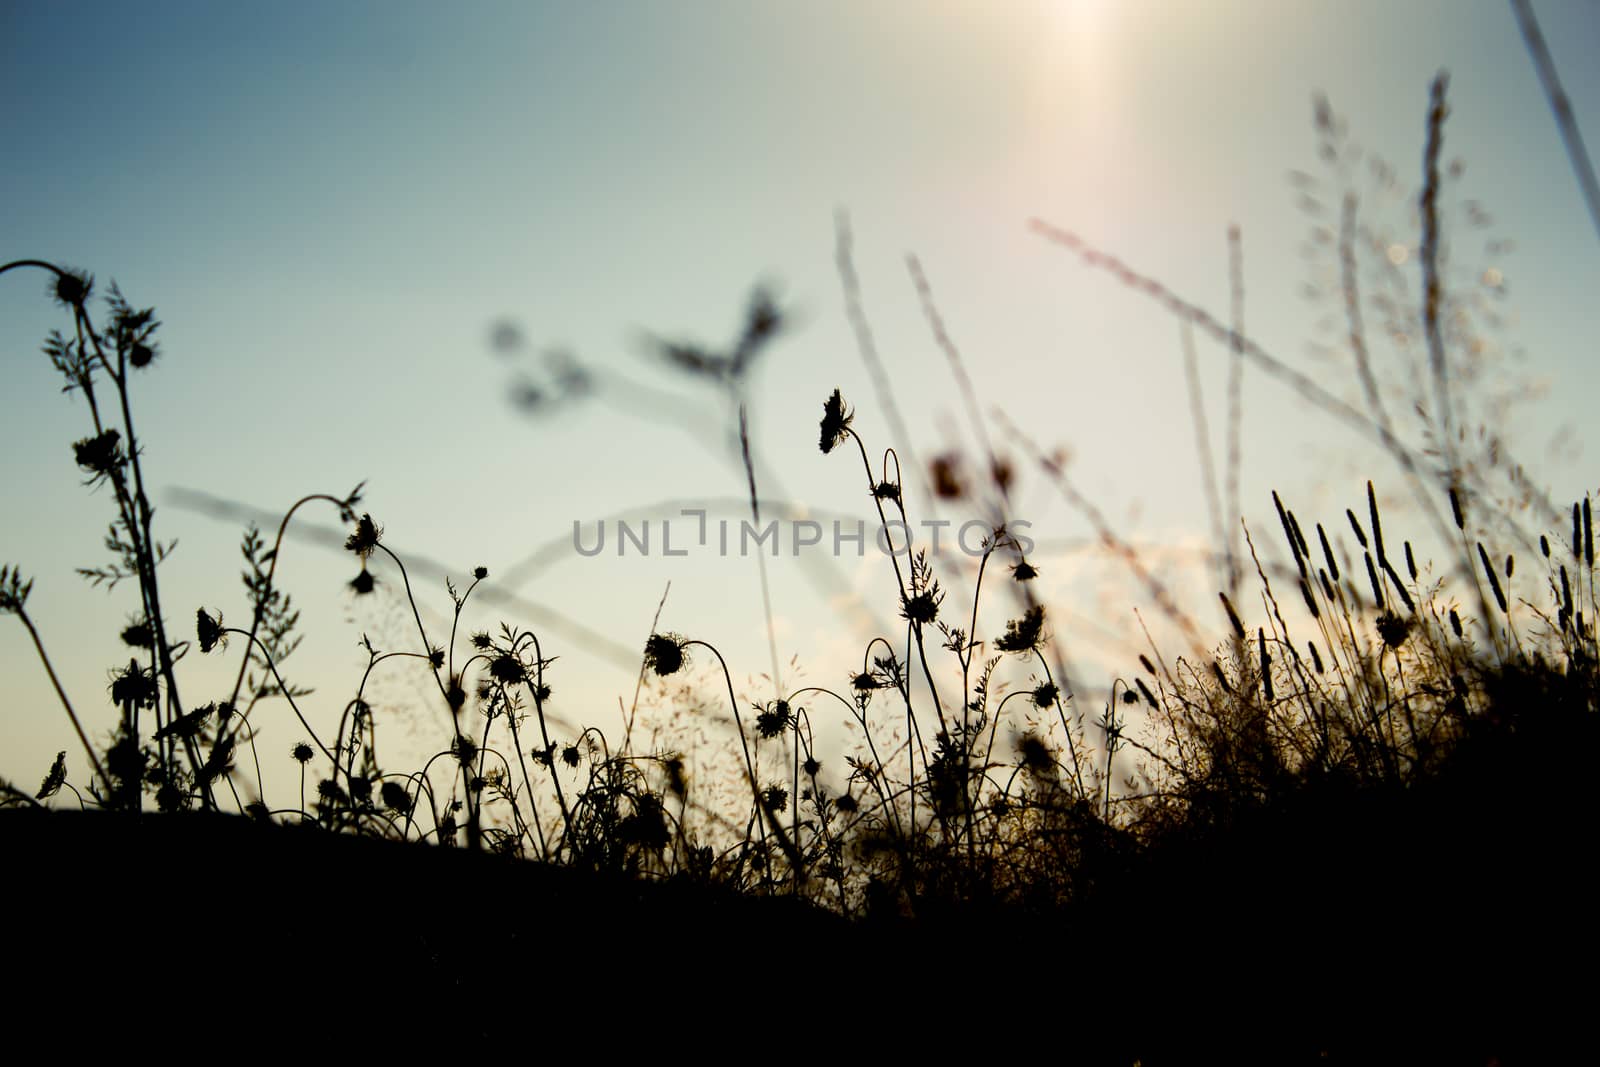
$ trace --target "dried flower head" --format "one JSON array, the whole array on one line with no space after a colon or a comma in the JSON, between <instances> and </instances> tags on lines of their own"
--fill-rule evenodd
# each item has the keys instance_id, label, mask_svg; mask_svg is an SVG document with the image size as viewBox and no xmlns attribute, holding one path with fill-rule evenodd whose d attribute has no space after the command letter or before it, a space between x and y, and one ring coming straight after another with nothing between
<instances>
[{"instance_id":1,"label":"dried flower head","mask_svg":"<svg viewBox=\"0 0 1600 1067\"><path fill-rule=\"evenodd\" d=\"M575 768L579 765L581 752L576 744L568 744L561 750L561 759L570 767Z\"/></svg>"},{"instance_id":2,"label":"dried flower head","mask_svg":"<svg viewBox=\"0 0 1600 1067\"><path fill-rule=\"evenodd\" d=\"M291 756L297 762L303 765L309 762L314 757L314 751L309 743L301 741L295 744L291 750Z\"/></svg>"},{"instance_id":3,"label":"dried flower head","mask_svg":"<svg viewBox=\"0 0 1600 1067\"><path fill-rule=\"evenodd\" d=\"M1044 607L1041 603L1029 607L1021 619L1008 621L1005 634L996 639L996 647L1005 652L1026 653L1033 651L1041 641L1043 630Z\"/></svg>"},{"instance_id":4,"label":"dried flower head","mask_svg":"<svg viewBox=\"0 0 1600 1067\"><path fill-rule=\"evenodd\" d=\"M959 454L947 453L934 458L930 463L933 491L938 497L946 499L956 499L965 495L966 489L960 470L961 464Z\"/></svg>"},{"instance_id":5,"label":"dried flower head","mask_svg":"<svg viewBox=\"0 0 1600 1067\"><path fill-rule=\"evenodd\" d=\"M93 475L96 480L110 475L126 463L126 458L120 446L120 432L114 429L109 429L95 436L79 440L73 444L74 456L79 467Z\"/></svg>"},{"instance_id":6,"label":"dried flower head","mask_svg":"<svg viewBox=\"0 0 1600 1067\"><path fill-rule=\"evenodd\" d=\"M412 802L410 795L404 785L397 781L390 780L383 783L380 789L380 796L386 808L403 813L410 813Z\"/></svg>"},{"instance_id":7,"label":"dried flower head","mask_svg":"<svg viewBox=\"0 0 1600 1067\"><path fill-rule=\"evenodd\" d=\"M56 274L50 290L51 297L61 305L71 308L82 307L92 290L93 277L81 271L63 270Z\"/></svg>"},{"instance_id":8,"label":"dried flower head","mask_svg":"<svg viewBox=\"0 0 1600 1067\"><path fill-rule=\"evenodd\" d=\"M364 565L359 574L347 584L357 595L367 595L374 591L376 581L370 571Z\"/></svg>"},{"instance_id":9,"label":"dried flower head","mask_svg":"<svg viewBox=\"0 0 1600 1067\"><path fill-rule=\"evenodd\" d=\"M684 667L686 660L683 639L674 634L653 634L647 641L644 654L645 666L661 677L676 673Z\"/></svg>"},{"instance_id":10,"label":"dried flower head","mask_svg":"<svg viewBox=\"0 0 1600 1067\"><path fill-rule=\"evenodd\" d=\"M770 811L780 811L786 806L789 796L788 790L781 785L775 784L764 789L762 795L764 803Z\"/></svg>"},{"instance_id":11,"label":"dried flower head","mask_svg":"<svg viewBox=\"0 0 1600 1067\"><path fill-rule=\"evenodd\" d=\"M122 630L120 635L122 640L130 647L147 649L154 648L154 634L148 622L142 620L131 623Z\"/></svg>"},{"instance_id":12,"label":"dried flower head","mask_svg":"<svg viewBox=\"0 0 1600 1067\"><path fill-rule=\"evenodd\" d=\"M853 419L853 413L846 408L839 389L835 389L825 403L824 415L820 425L820 449L823 454L827 454L843 440Z\"/></svg>"},{"instance_id":13,"label":"dried flower head","mask_svg":"<svg viewBox=\"0 0 1600 1067\"><path fill-rule=\"evenodd\" d=\"M114 677L110 690L112 703L117 706L130 705L137 707L154 707L158 700L158 689L153 670L143 670L136 660L130 660L128 666Z\"/></svg>"},{"instance_id":14,"label":"dried flower head","mask_svg":"<svg viewBox=\"0 0 1600 1067\"><path fill-rule=\"evenodd\" d=\"M1408 638L1411 628L1411 621L1391 611L1385 611L1376 619L1376 625L1380 638L1387 647L1396 649L1402 646Z\"/></svg>"},{"instance_id":15,"label":"dried flower head","mask_svg":"<svg viewBox=\"0 0 1600 1067\"><path fill-rule=\"evenodd\" d=\"M60 751L48 771L35 795L35 799L40 800L48 799L56 793L64 782L66 777L65 758L65 751Z\"/></svg>"},{"instance_id":16,"label":"dried flower head","mask_svg":"<svg viewBox=\"0 0 1600 1067\"><path fill-rule=\"evenodd\" d=\"M878 482L873 491L874 498L881 501L886 500L893 501L897 503L901 501L901 490L899 485L886 480Z\"/></svg>"},{"instance_id":17,"label":"dried flower head","mask_svg":"<svg viewBox=\"0 0 1600 1067\"><path fill-rule=\"evenodd\" d=\"M217 618L213 618L202 608L197 610L197 635L201 652L206 655L219 645L226 647L226 638L222 625L222 617L219 611Z\"/></svg>"},{"instance_id":18,"label":"dried flower head","mask_svg":"<svg viewBox=\"0 0 1600 1067\"><path fill-rule=\"evenodd\" d=\"M503 684L512 685L522 683L527 677L526 669L518 657L510 652L502 652L491 661L489 671L491 678Z\"/></svg>"},{"instance_id":19,"label":"dried flower head","mask_svg":"<svg viewBox=\"0 0 1600 1067\"><path fill-rule=\"evenodd\" d=\"M1054 683L1046 682L1034 688L1031 693L1031 698L1036 707L1046 709L1053 706L1059 695L1059 688Z\"/></svg>"},{"instance_id":20,"label":"dried flower head","mask_svg":"<svg viewBox=\"0 0 1600 1067\"><path fill-rule=\"evenodd\" d=\"M835 799L835 806L838 811L845 814L855 813L859 807L857 800L850 793L844 793Z\"/></svg>"},{"instance_id":21,"label":"dried flower head","mask_svg":"<svg viewBox=\"0 0 1600 1067\"><path fill-rule=\"evenodd\" d=\"M936 620L943 594L936 586L914 594L908 598L904 598L901 613L902 617L918 625L930 625Z\"/></svg>"},{"instance_id":22,"label":"dried flower head","mask_svg":"<svg viewBox=\"0 0 1600 1067\"><path fill-rule=\"evenodd\" d=\"M356 529L346 540L345 548L355 553L364 561L370 556L380 542L383 531L373 521L370 515L364 513L357 522Z\"/></svg>"},{"instance_id":23,"label":"dried flower head","mask_svg":"<svg viewBox=\"0 0 1600 1067\"><path fill-rule=\"evenodd\" d=\"M781 735L788 727L791 721L790 706L786 701L778 700L760 710L756 720L757 733L764 739L772 739Z\"/></svg>"},{"instance_id":24,"label":"dried flower head","mask_svg":"<svg viewBox=\"0 0 1600 1067\"><path fill-rule=\"evenodd\" d=\"M1025 560L1011 567L1014 581L1023 582L1034 580L1038 575L1037 569Z\"/></svg>"},{"instance_id":25,"label":"dried flower head","mask_svg":"<svg viewBox=\"0 0 1600 1067\"><path fill-rule=\"evenodd\" d=\"M487 579L488 575L488 569L483 566L479 566L474 569L473 574L475 580L481 581Z\"/></svg>"},{"instance_id":26,"label":"dried flower head","mask_svg":"<svg viewBox=\"0 0 1600 1067\"><path fill-rule=\"evenodd\" d=\"M854 676L851 683L854 689L861 692L871 691L880 687L880 682L871 672L863 671Z\"/></svg>"}]
</instances>

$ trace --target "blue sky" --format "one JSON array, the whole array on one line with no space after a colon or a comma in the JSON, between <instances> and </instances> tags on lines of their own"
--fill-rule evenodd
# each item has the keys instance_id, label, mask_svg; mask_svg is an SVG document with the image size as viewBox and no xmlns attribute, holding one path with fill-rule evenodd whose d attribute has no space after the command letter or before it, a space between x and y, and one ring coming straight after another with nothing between
<instances>
[{"instance_id":1,"label":"blue sky","mask_svg":"<svg viewBox=\"0 0 1600 1067\"><path fill-rule=\"evenodd\" d=\"M871 446L892 443L845 314L834 256L836 211L849 211L866 310L919 456L971 445L960 395L923 319L904 256L918 254L984 406L998 405L1044 447L1069 450L1073 480L1179 585L1209 596L1210 576L1179 565L1209 537L1176 323L1148 300L1029 232L1034 216L1075 231L1227 320L1229 224L1242 228L1247 332L1285 361L1352 389L1308 348L1336 303L1306 299L1308 218L1288 172L1332 173L1318 160L1312 94L1325 93L1357 142L1394 164L1399 185L1386 198L1358 171L1363 211L1393 227L1400 266L1417 286L1409 195L1419 180L1428 83L1440 68L1452 74L1444 154L1467 165L1446 196L1455 221L1479 201L1493 224L1454 232L1454 285L1471 289L1493 268L1506 381L1544 383L1548 397L1495 424L1559 501L1594 487L1585 457L1599 245L1508 5L1489 3L1059 3L287 4L0 4L0 258L43 258L90 271L162 317L162 358L136 385L149 474L161 491L185 487L277 512L302 494L368 483L367 504L399 552L502 575L544 546L547 565L515 592L535 607L495 606L471 622L536 622L557 655L557 709L572 723L598 720L632 695L632 672L569 622L639 648L669 580L662 625L720 644L752 700L770 663L754 559L563 554L573 525L628 511L660 521L659 501L702 501L734 518L744 478L725 447L731 412L721 395L663 369L646 336L726 342L754 284L771 284L794 323L756 367L748 395L753 444L775 485L820 514L869 515L859 466L815 449L823 398L842 387ZM37 580L31 609L79 704L109 729L104 680L131 597L88 589L72 568L99 562L109 501L79 486L69 443L87 433L84 412L53 381L38 344L62 320L36 274L0 278L6 502L0 556ZM1257 527L1270 519L1269 488L1325 520L1358 501L1368 476L1402 497L1400 481L1315 410L1247 370L1241 501ZM820 584L789 559L771 563L780 659L811 681L841 680L866 642L846 593L893 617L892 572L871 557L823 564ZM306 544L286 554L282 581L304 606L307 642L293 664L333 715L352 689L362 630L395 645L408 639L394 597L350 598L351 557ZM1104 557L1041 553L1054 613L1090 683L1134 655L1130 594ZM240 522L205 517L158 493L158 530L181 541L165 576L175 619L203 604L246 618L236 579ZM1 773L26 786L71 739L20 625L0 626L8 692ZM1535 4L1589 143L1600 144L1600 14L1592 2ZM599 376L599 396L530 415L508 399L559 348ZM1092 534L1037 473L1024 469L1017 505L1040 541L1060 546ZM1220 456L1226 351L1202 340L1198 356ZM489 338L500 321L521 331L527 352L496 355ZM619 381L677 395L680 406L628 400ZM286 719L266 726L268 751L298 739ZM1010 605L996 599L978 632L999 632ZM435 613L449 608L439 580L418 582ZM424 750L442 723L414 720Z\"/></svg>"}]
</instances>

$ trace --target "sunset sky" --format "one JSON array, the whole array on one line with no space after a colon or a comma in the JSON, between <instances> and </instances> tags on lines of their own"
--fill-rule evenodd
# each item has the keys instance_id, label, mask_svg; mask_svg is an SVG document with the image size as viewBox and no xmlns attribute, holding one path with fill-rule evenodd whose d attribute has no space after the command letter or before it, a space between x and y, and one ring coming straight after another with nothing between
<instances>
[{"instance_id":1,"label":"sunset sky","mask_svg":"<svg viewBox=\"0 0 1600 1067\"><path fill-rule=\"evenodd\" d=\"M1319 153L1312 100L1323 93L1355 142L1393 164L1397 186L1380 193L1365 162L1352 173L1365 218L1394 234L1389 260L1419 290L1413 220L1431 79L1450 71L1444 158L1466 164L1445 190L1455 291L1477 288L1505 322L1488 337L1507 381L1548 391L1495 425L1558 502L1595 488L1591 429L1600 245L1509 4L1486 0L1162 3L1061 0L1034 2L528 3L0 4L0 261L34 257L89 271L162 319L160 356L134 395L161 538L180 541L162 575L171 624L185 634L201 605L247 625L236 550L244 521L195 511L193 492L278 514L301 495L366 485L365 504L401 557L438 562L464 587L477 564L491 571L482 592L521 597L471 610L465 626L532 625L551 655L555 710L567 724L613 723L667 582L661 626L721 647L746 700L772 696L757 561L698 547L683 557L572 551L573 522L676 519L695 504L737 524L745 488L727 395L668 367L649 338L728 345L757 284L771 288L789 321L750 373L747 416L766 495L831 520L872 516L859 456L816 448L823 400L840 387L871 450L906 445L919 459L974 446L961 391L924 318L905 258L918 257L984 412L996 407L1045 451L1066 449L1069 477L1209 626L1221 624L1178 322L1154 302L1031 231L1035 217L1074 232L1227 323L1230 317L1228 227L1241 228L1245 331L1272 354L1352 398L1356 381L1312 350L1342 340L1341 304L1303 291L1335 251L1320 245L1293 170L1338 185ZM90 432L80 400L61 393L39 343L67 323L39 271L0 276L4 481L0 558L36 581L28 607L76 704L101 737L116 721L105 687L135 595L90 589L73 568L101 564L110 498L84 488L69 445ZM1133 607L1155 614L1115 560L1080 547L1094 532L994 421L988 429L1019 469L1014 518L1031 522L1042 589L1088 700L1142 651ZM1277 542L1269 491L1331 528L1372 479L1399 507L1405 485L1324 414L1250 367L1244 378L1241 501L1258 545ZM877 554L797 560L769 560L778 654L787 684L843 684L879 622L895 620L893 570ZM364 666L359 634L396 649L416 639L391 571L372 598L345 589L358 564L347 552L294 542L279 576L302 609L306 641L284 673L318 691L307 703L317 724L335 720ZM87 782L83 757L17 620L0 618L0 775L30 790L61 748L74 783ZM1589 145L1600 146L1600 8L1588 0L1540 1L1534 5ZM864 308L911 440L895 441L847 317L834 251L839 212L849 216ZM428 752L445 736L441 711L401 712L427 679L397 671L374 704L398 719L389 753ZM1227 349L1202 336L1197 349L1215 454L1224 455ZM526 409L513 397L551 382L550 352L564 352L590 373L594 394ZM414 583L433 634L449 627L442 576L420 565ZM276 762L301 735L286 712L261 718L263 754ZM998 635L1016 604L1000 589L979 616L978 636ZM970 603L971 576L951 557L939 572L953 606ZM191 700L217 699L218 667L193 654ZM957 501L938 512L958 525L975 510ZM930 514L908 470L908 507Z\"/></svg>"}]
</instances>

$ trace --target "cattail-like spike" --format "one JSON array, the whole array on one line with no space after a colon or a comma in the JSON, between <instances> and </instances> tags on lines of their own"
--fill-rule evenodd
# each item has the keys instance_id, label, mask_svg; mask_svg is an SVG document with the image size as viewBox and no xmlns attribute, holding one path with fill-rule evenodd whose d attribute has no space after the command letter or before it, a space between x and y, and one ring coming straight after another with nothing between
<instances>
[{"instance_id":1,"label":"cattail-like spike","mask_svg":"<svg viewBox=\"0 0 1600 1067\"><path fill-rule=\"evenodd\" d=\"M1158 708L1159 705L1155 697L1142 678L1136 678L1135 683L1146 702L1152 708Z\"/></svg>"},{"instance_id":2,"label":"cattail-like spike","mask_svg":"<svg viewBox=\"0 0 1600 1067\"><path fill-rule=\"evenodd\" d=\"M1302 556L1309 558L1309 549L1307 541L1293 511L1287 509L1288 520Z\"/></svg>"},{"instance_id":3,"label":"cattail-like spike","mask_svg":"<svg viewBox=\"0 0 1600 1067\"><path fill-rule=\"evenodd\" d=\"M1497 605L1502 612L1508 612L1507 601L1499 580L1497 572L1492 564L1482 543L1478 542L1477 546L1483 569L1490 583Z\"/></svg>"},{"instance_id":4,"label":"cattail-like spike","mask_svg":"<svg viewBox=\"0 0 1600 1067\"><path fill-rule=\"evenodd\" d=\"M1261 666L1263 690L1266 702L1270 704L1274 698L1271 667L1272 660L1268 652L1263 628L1258 628L1258 653Z\"/></svg>"},{"instance_id":5,"label":"cattail-like spike","mask_svg":"<svg viewBox=\"0 0 1600 1067\"><path fill-rule=\"evenodd\" d=\"M1320 674L1324 673L1324 666L1317 648L1314 641L1308 641L1308 647L1316 673Z\"/></svg>"},{"instance_id":6,"label":"cattail-like spike","mask_svg":"<svg viewBox=\"0 0 1600 1067\"><path fill-rule=\"evenodd\" d=\"M1562 607L1564 612L1571 614L1573 610L1571 591L1566 567L1563 564L1560 568L1560 574L1562 597Z\"/></svg>"},{"instance_id":7,"label":"cattail-like spike","mask_svg":"<svg viewBox=\"0 0 1600 1067\"><path fill-rule=\"evenodd\" d=\"M1454 634L1458 639L1464 637L1463 626L1458 613L1455 609L1451 609L1448 616L1451 627Z\"/></svg>"},{"instance_id":8,"label":"cattail-like spike","mask_svg":"<svg viewBox=\"0 0 1600 1067\"><path fill-rule=\"evenodd\" d=\"M1461 503L1460 496L1456 488L1452 486L1449 491L1449 497L1454 521L1458 529L1464 532L1465 524L1463 507Z\"/></svg>"},{"instance_id":9,"label":"cattail-like spike","mask_svg":"<svg viewBox=\"0 0 1600 1067\"><path fill-rule=\"evenodd\" d=\"M1587 566L1592 569L1594 565L1594 542L1592 528L1590 499L1586 496L1583 502L1582 511L1585 554L1585 561Z\"/></svg>"},{"instance_id":10,"label":"cattail-like spike","mask_svg":"<svg viewBox=\"0 0 1600 1067\"><path fill-rule=\"evenodd\" d=\"M1381 565L1384 571L1393 582L1396 592L1409 613L1415 614L1415 605L1408 591L1388 559L1383 559Z\"/></svg>"},{"instance_id":11,"label":"cattail-like spike","mask_svg":"<svg viewBox=\"0 0 1600 1067\"><path fill-rule=\"evenodd\" d=\"M1513 576L1514 564L1514 555L1508 554L1505 561L1505 576L1508 580Z\"/></svg>"},{"instance_id":12,"label":"cattail-like spike","mask_svg":"<svg viewBox=\"0 0 1600 1067\"><path fill-rule=\"evenodd\" d=\"M1575 501L1572 512L1572 551L1574 560L1580 560L1584 557L1582 551L1581 516L1580 505Z\"/></svg>"},{"instance_id":13,"label":"cattail-like spike","mask_svg":"<svg viewBox=\"0 0 1600 1067\"><path fill-rule=\"evenodd\" d=\"M1211 665L1214 674L1224 692L1231 694L1233 690L1220 666L1214 660Z\"/></svg>"},{"instance_id":14,"label":"cattail-like spike","mask_svg":"<svg viewBox=\"0 0 1600 1067\"><path fill-rule=\"evenodd\" d=\"M1361 547L1364 549L1368 548L1368 540L1362 528L1352 510L1347 509L1346 512L1349 522Z\"/></svg>"},{"instance_id":15,"label":"cattail-like spike","mask_svg":"<svg viewBox=\"0 0 1600 1067\"><path fill-rule=\"evenodd\" d=\"M1331 581L1327 572L1319 570L1319 577L1324 593L1331 603L1337 600L1335 587Z\"/></svg>"},{"instance_id":16,"label":"cattail-like spike","mask_svg":"<svg viewBox=\"0 0 1600 1067\"><path fill-rule=\"evenodd\" d=\"M1386 560L1381 528L1373 483L1369 480L1367 484L1367 492L1375 553L1379 561Z\"/></svg>"},{"instance_id":17,"label":"cattail-like spike","mask_svg":"<svg viewBox=\"0 0 1600 1067\"><path fill-rule=\"evenodd\" d=\"M1408 572L1412 581L1418 580L1418 569L1415 560L1411 543L1408 540L1404 542L1404 553Z\"/></svg>"},{"instance_id":18,"label":"cattail-like spike","mask_svg":"<svg viewBox=\"0 0 1600 1067\"><path fill-rule=\"evenodd\" d=\"M1287 512L1283 506L1276 491L1271 494L1282 528L1295 562L1303 575L1307 569L1301 552L1300 545L1296 537Z\"/></svg>"},{"instance_id":19,"label":"cattail-like spike","mask_svg":"<svg viewBox=\"0 0 1600 1067\"><path fill-rule=\"evenodd\" d=\"M1324 529L1320 523L1316 526L1323 554L1328 565L1328 569L1332 576L1334 581L1338 581L1340 577L1339 569Z\"/></svg>"},{"instance_id":20,"label":"cattail-like spike","mask_svg":"<svg viewBox=\"0 0 1600 1067\"><path fill-rule=\"evenodd\" d=\"M1153 675L1157 674L1156 668L1147 656L1141 654L1139 657L1140 662L1144 669Z\"/></svg>"},{"instance_id":21,"label":"cattail-like spike","mask_svg":"<svg viewBox=\"0 0 1600 1067\"><path fill-rule=\"evenodd\" d=\"M1236 635L1241 639L1247 637L1247 632L1226 593L1218 593Z\"/></svg>"},{"instance_id":22,"label":"cattail-like spike","mask_svg":"<svg viewBox=\"0 0 1600 1067\"><path fill-rule=\"evenodd\" d=\"M1365 564L1374 598L1376 608L1381 611L1385 608L1386 602L1372 557L1370 553L1364 553Z\"/></svg>"},{"instance_id":23,"label":"cattail-like spike","mask_svg":"<svg viewBox=\"0 0 1600 1067\"><path fill-rule=\"evenodd\" d=\"M1320 619L1320 611L1309 585L1305 578L1301 578L1299 582L1299 586L1308 609L1314 619Z\"/></svg>"}]
</instances>

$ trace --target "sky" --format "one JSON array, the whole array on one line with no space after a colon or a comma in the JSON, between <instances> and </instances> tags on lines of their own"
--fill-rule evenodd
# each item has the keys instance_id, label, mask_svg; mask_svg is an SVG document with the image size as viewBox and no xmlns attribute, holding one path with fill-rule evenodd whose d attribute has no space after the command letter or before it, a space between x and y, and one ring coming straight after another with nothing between
<instances>
[{"instance_id":1,"label":"sky","mask_svg":"<svg viewBox=\"0 0 1600 1067\"><path fill-rule=\"evenodd\" d=\"M236 550L247 516L269 525L299 496L365 485L365 504L412 570L420 609L436 634L451 622L444 578L490 569L461 627L533 626L551 656L555 714L565 726L612 723L633 698L643 640L657 625L718 645L745 702L771 698L774 657L786 684L842 684L898 610L889 561L847 545L766 560L775 633L769 643L758 560L705 547L666 556L661 523L681 550L701 509L737 524L748 492L729 395L666 364L657 340L727 347L757 285L775 294L786 326L753 365L743 396L768 517L873 520L859 457L816 448L823 401L839 387L870 450L900 449L911 513L964 522L975 509L919 493L927 458L977 447L963 391L925 317L906 259L915 254L984 416L996 408L1042 453L1063 450L1071 483L1208 625L1217 625L1211 533L1178 321L1147 296L1041 237L1030 219L1071 230L1225 323L1231 320L1229 226L1238 226L1245 333L1340 396L1358 395L1339 348L1340 301L1306 291L1336 260L1314 230L1336 223L1346 179L1395 282L1418 292L1415 204L1432 79L1450 72L1443 158L1465 164L1444 186L1452 292L1478 308L1456 356L1483 366L1482 393L1538 390L1526 404L1477 408L1558 502L1586 493L1598 240L1509 5L1485 0L1153 3L1085 0L985 3L526 3L0 4L0 261L35 257L91 272L161 318L160 357L133 389L160 537L180 542L161 577L180 630L201 605L247 622ZM36 271L0 276L0 455L5 456L0 558L36 581L28 611L96 737L115 722L105 689L135 597L87 587L74 568L101 564L109 498L84 486L69 448L89 424L39 352L45 334L68 323ZM1095 526L1028 457L1030 445L991 418L986 429L1018 469L1011 519L1028 523L1054 630L1070 649L1085 704L1142 651L1135 606L1151 618L1148 591L1094 541ZM1272 531L1271 489L1331 526L1374 478L1386 500L1405 503L1399 473L1314 405L1249 367L1241 385L1239 501L1254 531ZM328 533L286 548L279 579L301 607L305 643L286 666L316 724L334 720L365 665L361 634L390 649L416 641L394 572L366 599L345 587L358 565ZM0 660L6 679L0 774L26 788L62 748L79 783L84 762L22 626L0 618ZM1600 145L1600 8L1590 0L1534 4L1583 131ZM440 710L418 702L432 680L395 671L375 691L397 764L448 736ZM847 216L862 305L909 439L898 439L852 328L836 259L840 219ZM1226 456L1227 348L1199 335L1194 356L1216 461ZM1344 170L1320 157L1313 103L1321 94L1345 126ZM937 561L952 605L970 609L971 562L952 552ZM654 526L653 552L616 555L615 517ZM265 753L285 752L301 735L282 709L259 723ZM976 633L993 638L1016 606L1003 589L985 601ZM196 654L182 667L202 695L231 674ZM563 364L584 368L589 395L556 396L551 374ZM586 557L572 539L612 519L606 551Z\"/></svg>"}]
</instances>

